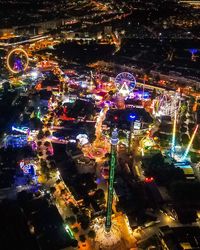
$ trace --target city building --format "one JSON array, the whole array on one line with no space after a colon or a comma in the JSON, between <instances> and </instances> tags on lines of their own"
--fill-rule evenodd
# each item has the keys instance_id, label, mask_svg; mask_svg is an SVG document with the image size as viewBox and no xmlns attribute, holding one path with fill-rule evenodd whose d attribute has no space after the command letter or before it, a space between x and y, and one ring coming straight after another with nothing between
<instances>
[{"instance_id":1,"label":"city building","mask_svg":"<svg viewBox=\"0 0 200 250\"><path fill-rule=\"evenodd\" d=\"M187 250L196 250L200 249L200 228L198 227L174 227L164 226L160 228L159 233L159 237L161 245L163 250L180 250L178 249Z\"/></svg>"}]
</instances>

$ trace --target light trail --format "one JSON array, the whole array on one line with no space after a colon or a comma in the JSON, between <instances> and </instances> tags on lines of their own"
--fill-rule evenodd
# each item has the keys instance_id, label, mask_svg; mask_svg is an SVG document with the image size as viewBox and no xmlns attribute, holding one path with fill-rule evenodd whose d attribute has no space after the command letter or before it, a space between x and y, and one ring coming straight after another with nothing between
<instances>
[{"instance_id":1,"label":"light trail","mask_svg":"<svg viewBox=\"0 0 200 250\"><path fill-rule=\"evenodd\" d=\"M191 138L187 148L182 158L182 161L186 161L185 160L188 154L194 139L198 129L199 125L196 125L196 126Z\"/></svg>"},{"instance_id":2,"label":"light trail","mask_svg":"<svg viewBox=\"0 0 200 250\"><path fill-rule=\"evenodd\" d=\"M176 109L175 112L174 120L173 129L172 141L171 150L171 156L173 159L175 151L176 136L176 128L177 116Z\"/></svg>"}]
</instances>

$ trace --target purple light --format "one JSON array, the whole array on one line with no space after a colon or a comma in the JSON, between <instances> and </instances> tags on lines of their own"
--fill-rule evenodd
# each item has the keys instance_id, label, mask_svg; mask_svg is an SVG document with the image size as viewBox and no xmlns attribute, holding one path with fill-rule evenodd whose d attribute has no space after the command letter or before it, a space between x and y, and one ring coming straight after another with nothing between
<instances>
[{"instance_id":1,"label":"purple light","mask_svg":"<svg viewBox=\"0 0 200 250\"><path fill-rule=\"evenodd\" d=\"M21 60L22 59L16 58L14 62L14 70L18 71L22 71L23 70L23 66Z\"/></svg>"}]
</instances>

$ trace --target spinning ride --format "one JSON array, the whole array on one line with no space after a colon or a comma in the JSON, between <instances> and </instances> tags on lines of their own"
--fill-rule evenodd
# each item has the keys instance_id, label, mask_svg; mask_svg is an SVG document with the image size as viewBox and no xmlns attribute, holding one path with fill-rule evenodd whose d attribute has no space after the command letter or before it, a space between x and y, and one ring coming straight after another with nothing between
<instances>
[{"instance_id":1,"label":"spinning ride","mask_svg":"<svg viewBox=\"0 0 200 250\"><path fill-rule=\"evenodd\" d=\"M28 66L29 60L27 52L24 49L20 48L13 48L9 53L7 57L7 66L10 72L14 73L12 74L17 74L22 72L26 70Z\"/></svg>"},{"instance_id":2,"label":"spinning ride","mask_svg":"<svg viewBox=\"0 0 200 250\"><path fill-rule=\"evenodd\" d=\"M163 94L163 95L154 100L153 101L153 114L157 116L170 116L174 117L175 113L176 110L177 112L180 106L180 102L179 97L175 95Z\"/></svg>"}]
</instances>

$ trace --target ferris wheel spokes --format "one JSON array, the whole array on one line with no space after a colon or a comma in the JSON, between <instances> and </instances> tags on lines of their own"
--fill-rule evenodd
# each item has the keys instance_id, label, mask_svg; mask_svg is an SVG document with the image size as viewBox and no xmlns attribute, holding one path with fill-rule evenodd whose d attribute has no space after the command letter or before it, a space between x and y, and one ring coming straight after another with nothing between
<instances>
[{"instance_id":1,"label":"ferris wheel spokes","mask_svg":"<svg viewBox=\"0 0 200 250\"><path fill-rule=\"evenodd\" d=\"M136 80L134 76L131 73L127 72L123 72L119 74L118 74L115 79L116 88L117 88L120 94L124 96L128 96L133 90L134 89L136 84Z\"/></svg>"}]
</instances>

